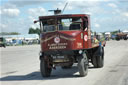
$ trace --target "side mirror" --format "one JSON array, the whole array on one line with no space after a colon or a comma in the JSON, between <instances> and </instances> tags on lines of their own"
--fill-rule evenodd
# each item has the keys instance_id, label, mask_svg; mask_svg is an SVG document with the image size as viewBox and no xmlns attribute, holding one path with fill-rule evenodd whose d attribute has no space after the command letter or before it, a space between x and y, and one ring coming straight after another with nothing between
<instances>
[{"instance_id":1,"label":"side mirror","mask_svg":"<svg viewBox=\"0 0 128 85\"><path fill-rule=\"evenodd\" d=\"M34 21L34 24L40 21L38 20Z\"/></svg>"}]
</instances>

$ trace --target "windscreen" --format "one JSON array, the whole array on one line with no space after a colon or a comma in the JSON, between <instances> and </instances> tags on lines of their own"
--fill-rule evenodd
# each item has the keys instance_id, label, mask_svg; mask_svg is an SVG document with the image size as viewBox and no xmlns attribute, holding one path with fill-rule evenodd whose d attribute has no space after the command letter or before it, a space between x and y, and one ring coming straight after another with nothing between
<instances>
[{"instance_id":1,"label":"windscreen","mask_svg":"<svg viewBox=\"0 0 128 85\"><path fill-rule=\"evenodd\" d=\"M43 30L42 28L43 32L50 32L58 30L59 31L73 30L80 30L81 26L82 20L81 18L60 18L56 19L47 19L43 21L42 20L43 28L42 26Z\"/></svg>"}]
</instances>

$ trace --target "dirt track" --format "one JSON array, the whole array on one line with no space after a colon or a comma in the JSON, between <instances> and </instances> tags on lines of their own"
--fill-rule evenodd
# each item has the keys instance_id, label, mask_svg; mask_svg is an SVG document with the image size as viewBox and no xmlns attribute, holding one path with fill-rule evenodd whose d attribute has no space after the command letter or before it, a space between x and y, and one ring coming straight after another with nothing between
<instances>
[{"instance_id":1,"label":"dirt track","mask_svg":"<svg viewBox=\"0 0 128 85\"><path fill-rule=\"evenodd\" d=\"M85 77L81 77L77 76L79 75L76 65L77 67L76 63L71 69L66 69L64 70L59 67L55 70L54 69L50 78L42 78L40 74L39 67L39 59L38 54L39 56L40 47L39 45L21 46L16 46L4 48L0 48L1 50L0 62L1 68L1 74L0 79L1 85L128 85L128 40L126 41L122 40L120 41L108 41L106 46L105 49L105 64L104 68L97 69L95 68L90 67L89 70L88 75Z\"/></svg>"}]
</instances>

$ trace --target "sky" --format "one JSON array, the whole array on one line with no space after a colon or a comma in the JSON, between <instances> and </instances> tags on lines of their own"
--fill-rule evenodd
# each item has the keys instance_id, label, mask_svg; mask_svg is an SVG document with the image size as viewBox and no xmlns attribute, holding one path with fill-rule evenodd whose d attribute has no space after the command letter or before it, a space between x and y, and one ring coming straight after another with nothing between
<instances>
[{"instance_id":1,"label":"sky","mask_svg":"<svg viewBox=\"0 0 128 85\"><path fill-rule=\"evenodd\" d=\"M39 23L35 24L33 22L34 20L38 20L39 15L40 16L53 15L53 13L48 11L49 10L58 9L56 8L63 9L66 3L68 3L67 7L65 9L64 14L89 14L91 18L91 27L92 31L101 32L106 32L118 30L128 30L128 0L0 0L0 32L18 32L22 34L27 34L30 27L37 28L35 27L39 27Z\"/></svg>"}]
</instances>

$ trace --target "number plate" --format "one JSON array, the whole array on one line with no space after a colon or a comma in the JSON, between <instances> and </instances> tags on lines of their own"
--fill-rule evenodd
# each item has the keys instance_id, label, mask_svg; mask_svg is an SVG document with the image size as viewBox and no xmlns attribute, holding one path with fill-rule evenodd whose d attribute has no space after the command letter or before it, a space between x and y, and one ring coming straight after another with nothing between
<instances>
[{"instance_id":1,"label":"number plate","mask_svg":"<svg viewBox=\"0 0 128 85\"><path fill-rule=\"evenodd\" d=\"M63 56L53 56L53 59L63 59L65 57Z\"/></svg>"}]
</instances>

